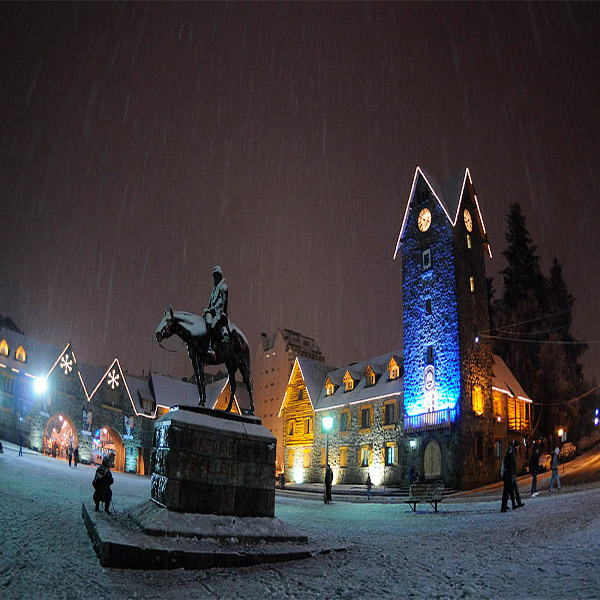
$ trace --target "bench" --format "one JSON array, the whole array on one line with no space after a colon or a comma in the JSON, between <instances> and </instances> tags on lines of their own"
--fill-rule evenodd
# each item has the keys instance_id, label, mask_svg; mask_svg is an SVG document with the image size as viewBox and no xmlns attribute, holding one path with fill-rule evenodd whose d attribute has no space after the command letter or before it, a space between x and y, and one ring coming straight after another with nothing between
<instances>
[{"instance_id":1,"label":"bench","mask_svg":"<svg viewBox=\"0 0 600 600\"><path fill-rule=\"evenodd\" d=\"M409 496L405 502L409 504L414 512L416 512L416 505L421 502L428 502L435 510L437 513L437 504L443 500L444 490L444 484L442 480L429 483L414 483L410 485Z\"/></svg>"}]
</instances>

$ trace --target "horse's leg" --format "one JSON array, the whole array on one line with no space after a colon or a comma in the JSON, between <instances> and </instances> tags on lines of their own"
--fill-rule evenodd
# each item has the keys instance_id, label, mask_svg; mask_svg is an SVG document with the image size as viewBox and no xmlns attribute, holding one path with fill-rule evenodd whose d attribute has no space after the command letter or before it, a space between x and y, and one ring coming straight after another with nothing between
<instances>
[{"instance_id":1,"label":"horse's leg","mask_svg":"<svg viewBox=\"0 0 600 600\"><path fill-rule=\"evenodd\" d=\"M200 361L198 357L198 353L195 351L191 351L189 352L196 379L196 381L199 393L199 399L198 406L205 406L205 402L206 398L205 393L204 370L204 365Z\"/></svg>"},{"instance_id":2,"label":"horse's leg","mask_svg":"<svg viewBox=\"0 0 600 600\"><path fill-rule=\"evenodd\" d=\"M243 360L240 366L240 370L243 380L243 381L247 388L249 395L250 405L250 409L249 414L254 416L254 409L253 394L252 381L250 377L250 368L249 361Z\"/></svg>"},{"instance_id":3,"label":"horse's leg","mask_svg":"<svg viewBox=\"0 0 600 600\"><path fill-rule=\"evenodd\" d=\"M226 411L229 412L231 411L236 390L236 384L235 375L237 370L235 364L230 362L231 363L227 363L227 366L229 378L230 393L231 391L229 402Z\"/></svg>"}]
</instances>

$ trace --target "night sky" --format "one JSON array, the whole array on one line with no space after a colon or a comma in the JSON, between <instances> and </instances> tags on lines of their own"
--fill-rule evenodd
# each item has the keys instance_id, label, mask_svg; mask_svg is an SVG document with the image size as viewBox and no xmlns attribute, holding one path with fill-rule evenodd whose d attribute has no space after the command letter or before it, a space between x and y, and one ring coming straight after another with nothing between
<instances>
[{"instance_id":1,"label":"night sky","mask_svg":"<svg viewBox=\"0 0 600 600\"><path fill-rule=\"evenodd\" d=\"M153 333L166 307L201 313L212 291L212 266L220 263L229 287L229 316L246 334L254 353L261 333L289 327L317 340L329 364L342 365L402 348L401 263L392 259L416 164L441 180L460 168L470 168L495 258L485 266L500 290L506 216L510 203L520 201L545 273L555 255L563 265L566 281L576 298L574 334L591 342L586 361L586 376L600 378L600 315L597 310L600 218L600 4L264 3L133 3L37 4L1 3L0 8L0 314L10 315L26 334L61 347L70 340L80 361L107 366L116 355L130 372L156 371L178 377L193 373L186 353L169 354L157 346Z\"/></svg>"}]
</instances>

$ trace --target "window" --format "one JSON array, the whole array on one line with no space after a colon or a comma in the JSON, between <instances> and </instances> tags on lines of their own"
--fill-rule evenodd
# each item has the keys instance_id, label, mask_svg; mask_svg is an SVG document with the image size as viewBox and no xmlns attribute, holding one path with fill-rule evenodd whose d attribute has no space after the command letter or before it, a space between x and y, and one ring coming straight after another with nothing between
<instances>
[{"instance_id":1,"label":"window","mask_svg":"<svg viewBox=\"0 0 600 600\"><path fill-rule=\"evenodd\" d=\"M347 467L348 447L340 447L339 451L340 455L339 462L341 468L345 468Z\"/></svg>"},{"instance_id":2,"label":"window","mask_svg":"<svg viewBox=\"0 0 600 600\"><path fill-rule=\"evenodd\" d=\"M494 389L492 393L493 405L493 412L496 419L502 415L502 394Z\"/></svg>"},{"instance_id":3,"label":"window","mask_svg":"<svg viewBox=\"0 0 600 600\"><path fill-rule=\"evenodd\" d=\"M345 410L340 412L340 431L349 431L350 427L350 414L349 410Z\"/></svg>"},{"instance_id":4,"label":"window","mask_svg":"<svg viewBox=\"0 0 600 600\"><path fill-rule=\"evenodd\" d=\"M9 355L9 348L7 343L5 339L2 339L2 341L0 341L0 355L7 356Z\"/></svg>"},{"instance_id":5,"label":"window","mask_svg":"<svg viewBox=\"0 0 600 600\"><path fill-rule=\"evenodd\" d=\"M383 416L382 414L383 420L383 425L390 425L395 424L397 420L396 415L396 405L395 401L391 402L385 404L382 408Z\"/></svg>"},{"instance_id":6,"label":"window","mask_svg":"<svg viewBox=\"0 0 600 600\"><path fill-rule=\"evenodd\" d=\"M483 440L481 435L477 435L475 439L475 454L477 459L482 459L483 457Z\"/></svg>"},{"instance_id":7,"label":"window","mask_svg":"<svg viewBox=\"0 0 600 600\"><path fill-rule=\"evenodd\" d=\"M366 467L372 465L372 458L373 454L371 445L365 445L361 446L359 454L359 463L361 467Z\"/></svg>"},{"instance_id":8,"label":"window","mask_svg":"<svg viewBox=\"0 0 600 600\"><path fill-rule=\"evenodd\" d=\"M309 435L311 432L312 426L312 422L311 424L312 419L310 417L305 419L304 427L304 431L305 435Z\"/></svg>"},{"instance_id":9,"label":"window","mask_svg":"<svg viewBox=\"0 0 600 600\"><path fill-rule=\"evenodd\" d=\"M398 464L397 461L398 456L397 449L397 444L394 442L387 442L384 451L384 462L385 466L390 466Z\"/></svg>"},{"instance_id":10,"label":"window","mask_svg":"<svg viewBox=\"0 0 600 600\"><path fill-rule=\"evenodd\" d=\"M468 233L466 237L467 243L467 248L470 249L472 248L471 236Z\"/></svg>"},{"instance_id":11,"label":"window","mask_svg":"<svg viewBox=\"0 0 600 600\"><path fill-rule=\"evenodd\" d=\"M303 394L304 390L302 389L301 388L298 392L298 400L299 402L303 400Z\"/></svg>"},{"instance_id":12,"label":"window","mask_svg":"<svg viewBox=\"0 0 600 600\"><path fill-rule=\"evenodd\" d=\"M428 314L432 314L432 302L430 298L429 298L427 299L426 300L426 313Z\"/></svg>"},{"instance_id":13,"label":"window","mask_svg":"<svg viewBox=\"0 0 600 600\"><path fill-rule=\"evenodd\" d=\"M484 406L482 390L480 386L478 385L473 387L472 394L472 404L474 412L479 415L482 415L484 411Z\"/></svg>"},{"instance_id":14,"label":"window","mask_svg":"<svg viewBox=\"0 0 600 600\"><path fill-rule=\"evenodd\" d=\"M305 468L310 468L311 450L309 449L305 449L303 452L303 467Z\"/></svg>"},{"instance_id":15,"label":"window","mask_svg":"<svg viewBox=\"0 0 600 600\"><path fill-rule=\"evenodd\" d=\"M294 422L292 419L289 424L289 435L292 436L294 435Z\"/></svg>"},{"instance_id":16,"label":"window","mask_svg":"<svg viewBox=\"0 0 600 600\"><path fill-rule=\"evenodd\" d=\"M427 270L431 268L432 264L431 253L431 249L429 248L422 252L422 266L423 270Z\"/></svg>"},{"instance_id":17,"label":"window","mask_svg":"<svg viewBox=\"0 0 600 600\"><path fill-rule=\"evenodd\" d=\"M433 364L433 346L431 345L427 347L427 364Z\"/></svg>"},{"instance_id":18,"label":"window","mask_svg":"<svg viewBox=\"0 0 600 600\"><path fill-rule=\"evenodd\" d=\"M4 377L4 382L3 386L5 392L11 394L13 393L13 389L14 379L9 377Z\"/></svg>"},{"instance_id":19,"label":"window","mask_svg":"<svg viewBox=\"0 0 600 600\"><path fill-rule=\"evenodd\" d=\"M15 354L15 359L18 361L25 363L27 359L25 350L23 346L19 346L16 351Z\"/></svg>"},{"instance_id":20,"label":"window","mask_svg":"<svg viewBox=\"0 0 600 600\"><path fill-rule=\"evenodd\" d=\"M397 363L395 358L391 358L389 364L388 363L388 368L390 375L390 380L396 379L398 378L400 373L400 369L398 363Z\"/></svg>"},{"instance_id":21,"label":"window","mask_svg":"<svg viewBox=\"0 0 600 600\"><path fill-rule=\"evenodd\" d=\"M503 457L502 452L502 443L500 440L496 440L495 443L495 454L496 458L501 458Z\"/></svg>"},{"instance_id":22,"label":"window","mask_svg":"<svg viewBox=\"0 0 600 600\"><path fill-rule=\"evenodd\" d=\"M470 279L470 290L473 294L475 290L475 288L474 277L471 276Z\"/></svg>"},{"instance_id":23,"label":"window","mask_svg":"<svg viewBox=\"0 0 600 600\"><path fill-rule=\"evenodd\" d=\"M369 429L371 426L371 407L365 407L361 409L360 416L360 429Z\"/></svg>"},{"instance_id":24,"label":"window","mask_svg":"<svg viewBox=\"0 0 600 600\"><path fill-rule=\"evenodd\" d=\"M376 378L375 372L374 372L370 366L369 366L366 372L366 384L367 386L371 386L375 384Z\"/></svg>"},{"instance_id":25,"label":"window","mask_svg":"<svg viewBox=\"0 0 600 600\"><path fill-rule=\"evenodd\" d=\"M325 448L321 448L321 463L320 463L322 467L325 466L325 460L326 450Z\"/></svg>"},{"instance_id":26,"label":"window","mask_svg":"<svg viewBox=\"0 0 600 600\"><path fill-rule=\"evenodd\" d=\"M345 375L343 380L346 392L352 391L354 387L354 380L349 371L347 371Z\"/></svg>"},{"instance_id":27,"label":"window","mask_svg":"<svg viewBox=\"0 0 600 600\"><path fill-rule=\"evenodd\" d=\"M292 469L294 465L294 451L293 449L289 449L288 452L288 468Z\"/></svg>"},{"instance_id":28,"label":"window","mask_svg":"<svg viewBox=\"0 0 600 600\"><path fill-rule=\"evenodd\" d=\"M333 395L334 391L334 385L330 382L329 381L326 385L326 395L328 396Z\"/></svg>"}]
</instances>

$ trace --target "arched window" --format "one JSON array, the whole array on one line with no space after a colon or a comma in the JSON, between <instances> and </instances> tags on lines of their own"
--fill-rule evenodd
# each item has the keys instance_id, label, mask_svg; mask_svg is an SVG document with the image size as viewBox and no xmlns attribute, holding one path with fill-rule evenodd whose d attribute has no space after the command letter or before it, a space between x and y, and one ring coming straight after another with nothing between
<instances>
[{"instance_id":1,"label":"arched window","mask_svg":"<svg viewBox=\"0 0 600 600\"><path fill-rule=\"evenodd\" d=\"M27 359L27 356L25 350L23 346L19 346L16 351L15 354L15 358L16 360L24 363Z\"/></svg>"},{"instance_id":2,"label":"arched window","mask_svg":"<svg viewBox=\"0 0 600 600\"><path fill-rule=\"evenodd\" d=\"M9 348L8 344L4 338L0 342L0 355L7 356L9 355Z\"/></svg>"}]
</instances>

